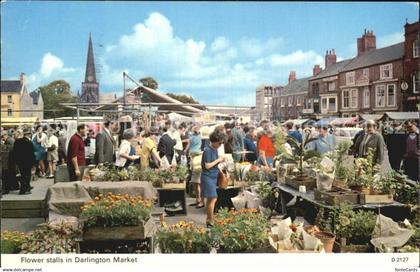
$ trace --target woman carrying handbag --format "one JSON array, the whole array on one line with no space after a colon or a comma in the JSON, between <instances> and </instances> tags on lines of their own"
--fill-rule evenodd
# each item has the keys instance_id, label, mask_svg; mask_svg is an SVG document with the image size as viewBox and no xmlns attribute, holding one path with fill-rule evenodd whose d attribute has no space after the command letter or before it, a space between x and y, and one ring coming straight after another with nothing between
<instances>
[{"instance_id":1,"label":"woman carrying handbag","mask_svg":"<svg viewBox=\"0 0 420 272\"><path fill-rule=\"evenodd\" d=\"M223 142L225 137L223 133L216 131L210 134L210 144L203 152L201 164L202 168L201 179L201 187L202 197L206 199L207 213L207 217L206 221L207 227L212 227L214 220L214 210L215 204L217 200L217 190L216 190L218 178L219 171L218 164L224 161L224 157L219 157L217 150Z\"/></svg>"}]
</instances>

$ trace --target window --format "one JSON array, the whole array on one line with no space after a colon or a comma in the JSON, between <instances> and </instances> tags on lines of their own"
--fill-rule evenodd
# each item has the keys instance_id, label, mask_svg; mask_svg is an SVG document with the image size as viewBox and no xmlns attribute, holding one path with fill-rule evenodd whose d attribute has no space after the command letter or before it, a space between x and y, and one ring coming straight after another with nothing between
<instances>
[{"instance_id":1,"label":"window","mask_svg":"<svg viewBox=\"0 0 420 272\"><path fill-rule=\"evenodd\" d=\"M363 91L363 107L365 108L369 108L370 104L370 92L369 87L365 87Z\"/></svg>"},{"instance_id":2,"label":"window","mask_svg":"<svg viewBox=\"0 0 420 272\"><path fill-rule=\"evenodd\" d=\"M357 108L358 104L357 102L358 98L358 89L351 89L351 104L350 102L351 108Z\"/></svg>"},{"instance_id":3,"label":"window","mask_svg":"<svg viewBox=\"0 0 420 272\"><path fill-rule=\"evenodd\" d=\"M333 80L333 82L329 82L327 83L328 85L328 91L335 91L336 89L336 84Z\"/></svg>"},{"instance_id":4,"label":"window","mask_svg":"<svg viewBox=\"0 0 420 272\"><path fill-rule=\"evenodd\" d=\"M363 69L362 73L364 78L369 78L369 68L364 68L366 69Z\"/></svg>"},{"instance_id":5,"label":"window","mask_svg":"<svg viewBox=\"0 0 420 272\"><path fill-rule=\"evenodd\" d=\"M7 96L7 101L8 103L12 103L12 96L10 95Z\"/></svg>"},{"instance_id":6,"label":"window","mask_svg":"<svg viewBox=\"0 0 420 272\"><path fill-rule=\"evenodd\" d=\"M336 99L335 97L331 97L329 98L328 109L330 111L334 111L335 113L336 109Z\"/></svg>"},{"instance_id":7,"label":"window","mask_svg":"<svg viewBox=\"0 0 420 272\"><path fill-rule=\"evenodd\" d=\"M413 74L412 79L413 89L413 93L419 93L419 85L418 87L419 83L418 85L419 80L417 79L415 74ZM420 71L419 72L420 74Z\"/></svg>"},{"instance_id":8,"label":"window","mask_svg":"<svg viewBox=\"0 0 420 272\"><path fill-rule=\"evenodd\" d=\"M291 97L288 97L288 106L292 106L293 102L293 96L289 96Z\"/></svg>"},{"instance_id":9,"label":"window","mask_svg":"<svg viewBox=\"0 0 420 272\"><path fill-rule=\"evenodd\" d=\"M376 86L376 99L375 103L376 107L384 107L385 105L385 85L380 85Z\"/></svg>"},{"instance_id":10,"label":"window","mask_svg":"<svg viewBox=\"0 0 420 272\"><path fill-rule=\"evenodd\" d=\"M280 101L280 106L283 107L284 107L284 98L281 98Z\"/></svg>"},{"instance_id":11,"label":"window","mask_svg":"<svg viewBox=\"0 0 420 272\"><path fill-rule=\"evenodd\" d=\"M8 109L7 112L8 117L12 117L12 109Z\"/></svg>"},{"instance_id":12,"label":"window","mask_svg":"<svg viewBox=\"0 0 420 272\"><path fill-rule=\"evenodd\" d=\"M319 95L319 84L317 83L313 83L312 86L312 91L313 95Z\"/></svg>"},{"instance_id":13,"label":"window","mask_svg":"<svg viewBox=\"0 0 420 272\"><path fill-rule=\"evenodd\" d=\"M327 98L322 98L321 101L321 107L323 110L327 110L328 109L327 106L328 103Z\"/></svg>"},{"instance_id":14,"label":"window","mask_svg":"<svg viewBox=\"0 0 420 272\"><path fill-rule=\"evenodd\" d=\"M393 75L392 74L392 64L388 64L384 65L381 65L380 68L380 79L391 79Z\"/></svg>"},{"instance_id":15,"label":"window","mask_svg":"<svg viewBox=\"0 0 420 272\"><path fill-rule=\"evenodd\" d=\"M396 102L395 95L395 86L394 84L390 84L388 85L387 86L387 105L390 106L395 106Z\"/></svg>"},{"instance_id":16,"label":"window","mask_svg":"<svg viewBox=\"0 0 420 272\"><path fill-rule=\"evenodd\" d=\"M296 104L297 106L301 106L302 102L302 97L298 96L296 98Z\"/></svg>"},{"instance_id":17,"label":"window","mask_svg":"<svg viewBox=\"0 0 420 272\"><path fill-rule=\"evenodd\" d=\"M413 58L415 58L419 57L419 40L415 40L413 43Z\"/></svg>"},{"instance_id":18,"label":"window","mask_svg":"<svg viewBox=\"0 0 420 272\"><path fill-rule=\"evenodd\" d=\"M344 90L343 93L343 108L349 108L350 103L349 102L349 90Z\"/></svg>"},{"instance_id":19,"label":"window","mask_svg":"<svg viewBox=\"0 0 420 272\"><path fill-rule=\"evenodd\" d=\"M312 99L309 98L305 98L305 106L304 104L305 109L312 109Z\"/></svg>"},{"instance_id":20,"label":"window","mask_svg":"<svg viewBox=\"0 0 420 272\"><path fill-rule=\"evenodd\" d=\"M346 73L346 85L354 85L355 83L355 72L353 71L354 72L350 72Z\"/></svg>"}]
</instances>

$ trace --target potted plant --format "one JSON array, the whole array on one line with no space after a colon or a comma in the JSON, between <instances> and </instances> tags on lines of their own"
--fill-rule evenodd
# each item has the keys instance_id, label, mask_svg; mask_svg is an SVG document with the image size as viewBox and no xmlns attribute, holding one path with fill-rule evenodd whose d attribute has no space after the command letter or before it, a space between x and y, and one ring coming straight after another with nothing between
<instances>
[{"instance_id":1,"label":"potted plant","mask_svg":"<svg viewBox=\"0 0 420 272\"><path fill-rule=\"evenodd\" d=\"M86 240L129 240L144 239L154 224L150 220L151 215L152 201L142 199L140 196L131 196L127 194L123 195L109 193L105 195L101 194L81 207L80 221L83 229L83 238Z\"/></svg>"},{"instance_id":2,"label":"potted plant","mask_svg":"<svg viewBox=\"0 0 420 272\"><path fill-rule=\"evenodd\" d=\"M349 173L349 169L348 168L344 166L344 160L352 144L350 141L344 141L339 143L337 147L331 155L331 159L335 162L334 183L333 185L337 187L346 187L346 185Z\"/></svg>"},{"instance_id":3,"label":"potted plant","mask_svg":"<svg viewBox=\"0 0 420 272\"><path fill-rule=\"evenodd\" d=\"M286 183L298 189L300 185L304 185L311 188L306 188L308 189L315 187L315 179L307 175L304 170L304 162L312 158L320 156L319 152L307 148L308 144L318 139L311 136L310 130L304 130L304 134L303 140L301 143L294 138L290 136L286 136L286 140L292 147L294 151L292 155L284 153L282 158L288 161L292 161L297 164L298 172L296 176L292 177L286 177Z\"/></svg>"},{"instance_id":4,"label":"potted plant","mask_svg":"<svg viewBox=\"0 0 420 272\"><path fill-rule=\"evenodd\" d=\"M265 252L268 250L271 252L271 248L268 242L268 219L256 209L244 209L236 211L233 210L221 209L216 216L214 226L211 228L210 233L211 240L215 243L215 247L222 253Z\"/></svg>"},{"instance_id":5,"label":"potted plant","mask_svg":"<svg viewBox=\"0 0 420 272\"><path fill-rule=\"evenodd\" d=\"M156 234L156 243L161 253L209 253L211 249L212 245L208 232L203 228L198 226L191 222L180 221L180 222L168 227L164 222L162 227Z\"/></svg>"}]
</instances>

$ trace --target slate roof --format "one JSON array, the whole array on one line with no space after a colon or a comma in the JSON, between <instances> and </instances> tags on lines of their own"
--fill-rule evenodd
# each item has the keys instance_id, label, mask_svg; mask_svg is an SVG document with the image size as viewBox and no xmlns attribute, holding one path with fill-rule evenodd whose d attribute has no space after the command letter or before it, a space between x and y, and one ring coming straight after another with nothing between
<instances>
[{"instance_id":1,"label":"slate roof","mask_svg":"<svg viewBox=\"0 0 420 272\"><path fill-rule=\"evenodd\" d=\"M404 54L404 42L396 44L390 46L370 51L355 58L351 60L351 62L347 65L346 65L342 71L350 71L358 69L364 67L372 66L372 65L384 63L403 58Z\"/></svg>"},{"instance_id":2,"label":"slate roof","mask_svg":"<svg viewBox=\"0 0 420 272\"><path fill-rule=\"evenodd\" d=\"M0 89L1 92L20 92L22 88L22 86L20 80L1 80L1 84Z\"/></svg>"},{"instance_id":3,"label":"slate roof","mask_svg":"<svg viewBox=\"0 0 420 272\"><path fill-rule=\"evenodd\" d=\"M305 77L307 78L297 79L284 86L283 90L280 95L281 96L289 95L294 94L305 92L309 91L308 90L308 81L313 78L311 77Z\"/></svg>"},{"instance_id":4,"label":"slate roof","mask_svg":"<svg viewBox=\"0 0 420 272\"><path fill-rule=\"evenodd\" d=\"M333 64L329 66L318 74L310 79L310 80L314 80L328 77L337 75L354 59L347 59Z\"/></svg>"}]
</instances>

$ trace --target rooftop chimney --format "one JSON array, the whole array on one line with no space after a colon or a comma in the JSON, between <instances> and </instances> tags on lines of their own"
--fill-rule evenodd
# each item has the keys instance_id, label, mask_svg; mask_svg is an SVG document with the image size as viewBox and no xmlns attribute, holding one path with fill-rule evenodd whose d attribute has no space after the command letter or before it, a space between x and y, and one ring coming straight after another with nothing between
<instances>
[{"instance_id":1,"label":"rooftop chimney","mask_svg":"<svg viewBox=\"0 0 420 272\"><path fill-rule=\"evenodd\" d=\"M328 50L326 51L325 60L325 68L326 68L331 65L336 63L337 58L335 52L335 51L333 48L332 50Z\"/></svg>"},{"instance_id":2,"label":"rooftop chimney","mask_svg":"<svg viewBox=\"0 0 420 272\"><path fill-rule=\"evenodd\" d=\"M368 51L376 49L376 37L373 33L373 31L370 31L365 29L363 34L362 37L357 39L357 56L359 56L364 53L368 52Z\"/></svg>"},{"instance_id":3,"label":"rooftop chimney","mask_svg":"<svg viewBox=\"0 0 420 272\"><path fill-rule=\"evenodd\" d=\"M313 76L315 76L319 74L322 70L323 69L319 66L321 65L316 64L315 66L314 64L313 71Z\"/></svg>"},{"instance_id":4,"label":"rooftop chimney","mask_svg":"<svg viewBox=\"0 0 420 272\"><path fill-rule=\"evenodd\" d=\"M290 71L289 78L288 79L288 83L292 82L292 81L296 80L296 72L294 71Z\"/></svg>"},{"instance_id":5,"label":"rooftop chimney","mask_svg":"<svg viewBox=\"0 0 420 272\"><path fill-rule=\"evenodd\" d=\"M25 85L26 83L26 78L25 73L22 72L20 75L19 79L21 84L21 85Z\"/></svg>"}]
</instances>

